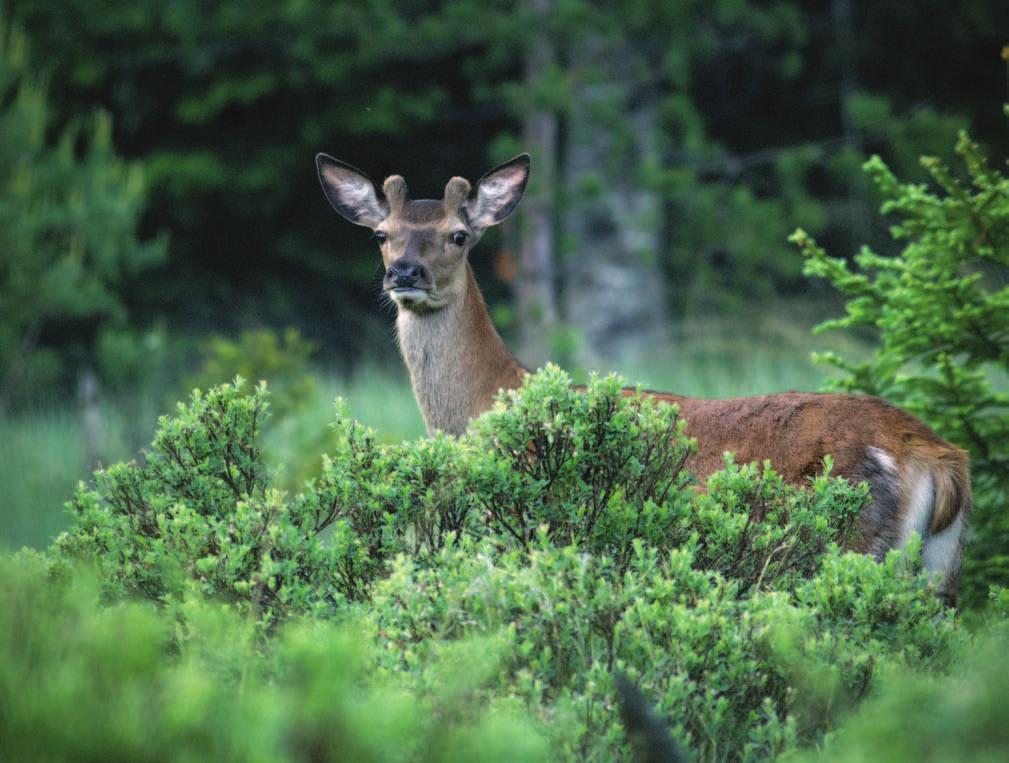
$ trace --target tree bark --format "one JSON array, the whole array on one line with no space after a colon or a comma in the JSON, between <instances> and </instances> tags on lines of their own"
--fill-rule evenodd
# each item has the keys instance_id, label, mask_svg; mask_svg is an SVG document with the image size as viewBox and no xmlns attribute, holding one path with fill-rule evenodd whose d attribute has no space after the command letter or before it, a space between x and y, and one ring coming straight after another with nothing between
<instances>
[{"instance_id":1,"label":"tree bark","mask_svg":"<svg viewBox=\"0 0 1009 763\"><path fill-rule=\"evenodd\" d=\"M851 99L858 91L857 58L851 0L832 0L831 7L832 21L836 36L839 61L839 83L840 113L845 145L860 152L863 148L861 132L851 116ZM868 239L870 228L865 201L859 189L857 179L853 178L848 181L847 210L850 221L848 229L850 246L852 250Z\"/></svg>"},{"instance_id":2,"label":"tree bark","mask_svg":"<svg viewBox=\"0 0 1009 763\"><path fill-rule=\"evenodd\" d=\"M642 168L658 164L658 99L648 91L648 75L626 43L593 41L574 52L573 64L584 77L575 89L572 109L567 123L564 181L568 202L564 230L571 244L563 259L564 317L583 337L576 357L586 367L604 368L614 363L639 360L666 342L668 328L663 279L658 256L661 240L662 199L658 191L647 186ZM600 63L606 67L605 75L593 80L589 75Z\"/></svg>"},{"instance_id":3,"label":"tree bark","mask_svg":"<svg viewBox=\"0 0 1009 763\"><path fill-rule=\"evenodd\" d=\"M86 466L89 472L97 469L100 464L104 448L104 439L99 404L100 388L98 377L90 367L83 367L78 376L78 400L80 408L85 454Z\"/></svg>"},{"instance_id":4,"label":"tree bark","mask_svg":"<svg viewBox=\"0 0 1009 763\"><path fill-rule=\"evenodd\" d=\"M524 117L523 132L524 145L533 158L533 170L518 222L518 262L513 288L519 337L519 356L528 367L537 368L551 358L552 338L557 324L554 217L555 212L558 118L556 111L535 103L535 96ZM526 54L524 78L527 92L534 93L544 72L555 64L556 56L555 46L544 25L538 25ZM527 0L528 7L537 17L545 19L552 9L552 0Z\"/></svg>"}]
</instances>

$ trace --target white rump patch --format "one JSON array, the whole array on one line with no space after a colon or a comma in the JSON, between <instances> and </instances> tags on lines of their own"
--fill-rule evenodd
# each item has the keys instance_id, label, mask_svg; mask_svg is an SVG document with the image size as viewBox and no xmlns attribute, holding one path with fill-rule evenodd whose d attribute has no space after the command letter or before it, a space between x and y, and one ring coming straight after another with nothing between
<instances>
[{"instance_id":1,"label":"white rump patch","mask_svg":"<svg viewBox=\"0 0 1009 763\"><path fill-rule=\"evenodd\" d=\"M904 500L898 547L905 547L912 535L917 533L923 541L922 554L924 565L928 573L942 580L957 579L962 553L961 539L966 523L963 511L959 512L951 524L936 534L930 534L935 511L936 485L931 472L927 467L911 464L903 481ZM870 446L866 452L881 468L896 479L899 473L895 459L881 448ZM944 590L940 583L940 591Z\"/></svg>"},{"instance_id":2,"label":"white rump patch","mask_svg":"<svg viewBox=\"0 0 1009 763\"><path fill-rule=\"evenodd\" d=\"M909 480L907 501L903 523L900 546L905 546L913 533L917 533L927 544L934 510L934 485L931 473L927 470L923 470Z\"/></svg>"},{"instance_id":3,"label":"white rump patch","mask_svg":"<svg viewBox=\"0 0 1009 763\"><path fill-rule=\"evenodd\" d=\"M958 565L960 552L960 539L964 526L964 515L961 511L949 526L928 538L924 543L923 554L924 565L930 573L941 573L945 578L953 568Z\"/></svg>"}]
</instances>

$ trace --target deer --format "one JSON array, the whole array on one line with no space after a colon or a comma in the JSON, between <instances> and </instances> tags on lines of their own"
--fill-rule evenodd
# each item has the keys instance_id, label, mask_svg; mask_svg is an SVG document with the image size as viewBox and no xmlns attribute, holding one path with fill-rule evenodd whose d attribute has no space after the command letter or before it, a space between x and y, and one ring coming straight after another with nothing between
<instances>
[{"instance_id":1,"label":"deer","mask_svg":"<svg viewBox=\"0 0 1009 763\"><path fill-rule=\"evenodd\" d=\"M698 448L685 465L701 482L723 466L726 451L739 463L768 461L787 482L803 486L823 470L826 457L832 459L832 475L869 486L869 502L857 520L858 533L849 548L881 560L890 549L903 547L915 533L921 538L924 567L937 581L937 593L950 607L956 604L967 523L972 504L968 456L909 413L880 398L858 394L793 392L727 399L702 399L645 389L644 394L658 402L677 405ZM474 185L461 176L448 179L441 200L411 199L404 177L395 174L383 181L381 198L371 180L360 170L321 152L316 159L319 179L329 204L346 220L372 230L384 263L382 290L396 306L398 342L427 431L461 436L473 418L491 408L500 391L519 388L529 371L516 360L496 331L469 261L470 252L488 228L505 220L517 207L530 177L530 155L519 155L485 173Z\"/></svg>"}]
</instances>

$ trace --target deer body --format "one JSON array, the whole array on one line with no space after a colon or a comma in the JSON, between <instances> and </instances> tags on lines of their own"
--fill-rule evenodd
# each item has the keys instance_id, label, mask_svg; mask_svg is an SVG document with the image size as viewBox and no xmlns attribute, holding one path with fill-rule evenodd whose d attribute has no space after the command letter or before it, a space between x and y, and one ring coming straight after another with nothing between
<instances>
[{"instance_id":1,"label":"deer body","mask_svg":"<svg viewBox=\"0 0 1009 763\"><path fill-rule=\"evenodd\" d=\"M707 400L656 394L659 399L677 403L687 422L687 433L698 440L698 451L686 466L697 475L708 475L722 466L724 451L731 451L740 463L769 460L782 477L795 484L804 484L821 472L825 455L833 459L832 475L870 484L872 503L859 519L860 533L852 548L882 558L889 549L903 546L915 531L923 538L926 567L946 573L946 584L955 587L962 552L960 542L971 500L967 455L939 437L916 418L876 397L853 395L790 392L780 394L722 400Z\"/></svg>"},{"instance_id":2,"label":"deer body","mask_svg":"<svg viewBox=\"0 0 1009 763\"><path fill-rule=\"evenodd\" d=\"M870 485L871 503L859 518L860 533L852 548L880 559L889 549L902 547L915 532L923 538L926 569L941 575L940 595L955 604L971 495L967 456L914 417L880 399L867 396L797 392L722 400L699 399L648 391L655 400L677 404L687 423L687 434L697 440L698 450L686 466L702 480L722 466L724 452L731 451L740 463L769 460L785 480L801 485L822 471L824 458L831 455L834 475ZM518 388L527 372L511 355L493 326L467 258L486 227L502 221L517 205L528 179L529 159L524 154L482 176L474 188L463 178L451 178L441 201L410 200L403 178L392 175L383 186L385 201L380 200L370 180L355 168L322 154L316 158L324 191L332 206L348 220L375 230L385 264L384 291L396 303L399 344L428 430L461 435L471 419L489 408L500 390Z\"/></svg>"}]
</instances>

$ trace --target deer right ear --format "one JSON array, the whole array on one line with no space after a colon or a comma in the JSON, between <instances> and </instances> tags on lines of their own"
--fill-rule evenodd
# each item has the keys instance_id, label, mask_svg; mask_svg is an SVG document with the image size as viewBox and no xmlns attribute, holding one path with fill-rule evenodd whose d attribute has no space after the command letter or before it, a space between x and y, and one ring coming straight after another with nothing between
<instances>
[{"instance_id":1,"label":"deer right ear","mask_svg":"<svg viewBox=\"0 0 1009 763\"><path fill-rule=\"evenodd\" d=\"M477 234L481 233L486 227L497 224L506 218L518 204L523 194L530 173L530 156L524 153L491 170L478 180L473 194L465 205L471 224Z\"/></svg>"},{"instance_id":2,"label":"deer right ear","mask_svg":"<svg viewBox=\"0 0 1009 763\"><path fill-rule=\"evenodd\" d=\"M326 198L337 212L350 222L367 227L373 228L389 215L388 205L379 200L372 181L361 171L324 153L319 153L316 158L318 173Z\"/></svg>"}]
</instances>

